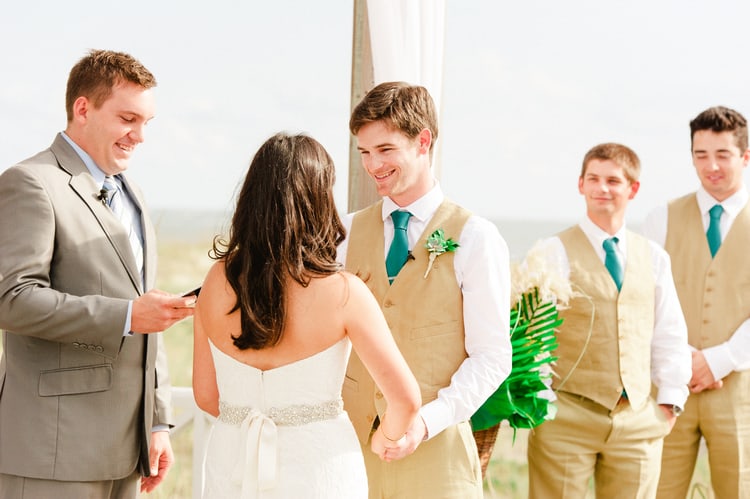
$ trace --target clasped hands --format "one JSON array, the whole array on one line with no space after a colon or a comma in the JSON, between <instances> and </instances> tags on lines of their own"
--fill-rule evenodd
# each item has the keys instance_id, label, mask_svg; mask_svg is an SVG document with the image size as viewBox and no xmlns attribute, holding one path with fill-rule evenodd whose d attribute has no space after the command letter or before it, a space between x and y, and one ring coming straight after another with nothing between
<instances>
[{"instance_id":1,"label":"clasped hands","mask_svg":"<svg viewBox=\"0 0 750 499\"><path fill-rule=\"evenodd\" d=\"M427 433L425 424L421 417L417 416L414 420L411 425L403 435L396 440L391 439L383 433L382 425L372 434L371 441L371 450L381 458L384 462L389 462L401 459L413 453L424 440Z\"/></svg>"},{"instance_id":2,"label":"clasped hands","mask_svg":"<svg viewBox=\"0 0 750 499\"><path fill-rule=\"evenodd\" d=\"M702 351L697 350L692 352L692 377L690 381L689 388L692 393L699 393L705 390L711 390L720 389L723 385L723 381L715 378L708 364Z\"/></svg>"}]
</instances>

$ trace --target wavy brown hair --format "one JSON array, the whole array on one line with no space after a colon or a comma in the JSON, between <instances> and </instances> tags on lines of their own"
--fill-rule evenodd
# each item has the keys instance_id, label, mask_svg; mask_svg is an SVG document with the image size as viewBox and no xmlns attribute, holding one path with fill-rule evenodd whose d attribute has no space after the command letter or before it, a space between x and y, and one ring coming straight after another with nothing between
<instances>
[{"instance_id":1,"label":"wavy brown hair","mask_svg":"<svg viewBox=\"0 0 750 499\"><path fill-rule=\"evenodd\" d=\"M362 127L372 122L384 120L392 127L410 138L415 138L424 129L429 129L432 135L432 142L430 146L430 155L438 136L438 120L434 102L426 88L422 86L411 85L405 82L384 82L371 89L354 109L350 118L349 127L352 134L356 136Z\"/></svg>"},{"instance_id":2,"label":"wavy brown hair","mask_svg":"<svg viewBox=\"0 0 750 499\"><path fill-rule=\"evenodd\" d=\"M241 315L241 333L232 337L238 349L260 349L278 344L281 339L286 320L286 302L288 277L305 287L315 278L333 274L341 268L335 259L338 245L344 240L346 233L335 206L333 191L335 169L332 159L322 145L309 136L279 133L267 140L256 153L250 165L240 192L232 220L228 242L215 237L211 258L224 259L227 278L238 299L229 313L239 310Z\"/></svg>"},{"instance_id":3,"label":"wavy brown hair","mask_svg":"<svg viewBox=\"0 0 750 499\"><path fill-rule=\"evenodd\" d=\"M628 147L617 143L603 143L595 146L588 151L583 159L580 178L585 176L589 162L594 159L604 161L611 160L622 169L625 177L631 184L638 181L640 175L641 167L640 160L635 152Z\"/></svg>"},{"instance_id":4,"label":"wavy brown hair","mask_svg":"<svg viewBox=\"0 0 750 499\"><path fill-rule=\"evenodd\" d=\"M723 106L716 106L707 109L694 118L690 123L691 135L691 145L696 132L704 130L709 130L715 133L732 132L735 138L735 143L740 150L741 155L748 149L748 131L747 122L744 116L737 111Z\"/></svg>"},{"instance_id":5,"label":"wavy brown hair","mask_svg":"<svg viewBox=\"0 0 750 499\"><path fill-rule=\"evenodd\" d=\"M92 50L70 70L66 91L66 109L68 122L73 120L73 105L77 98L83 96L87 97L97 109L110 97L115 86L126 82L135 84L145 89L150 89L157 85L155 77L145 66L132 56L126 53L107 50Z\"/></svg>"}]
</instances>

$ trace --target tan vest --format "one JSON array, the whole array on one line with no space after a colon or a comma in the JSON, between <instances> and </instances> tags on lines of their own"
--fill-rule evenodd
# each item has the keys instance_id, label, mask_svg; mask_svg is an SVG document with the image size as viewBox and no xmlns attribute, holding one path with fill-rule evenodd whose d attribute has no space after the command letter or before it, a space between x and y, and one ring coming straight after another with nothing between
<instances>
[{"instance_id":1,"label":"tan vest","mask_svg":"<svg viewBox=\"0 0 750 499\"><path fill-rule=\"evenodd\" d=\"M712 260L703 226L702 219L695 194L691 193L668 203L668 222L665 248L671 257L673 277L687 325L689 344L699 349L711 347L727 341L750 313L750 267L748 260L750 245L750 202L746 205L735 220L716 255Z\"/></svg>"},{"instance_id":2,"label":"tan vest","mask_svg":"<svg viewBox=\"0 0 750 499\"><path fill-rule=\"evenodd\" d=\"M558 376L554 378L553 388L586 397L610 409L615 408L624 388L632 406L637 409L647 402L651 387L651 343L654 327L655 282L650 248L647 239L627 231L628 256L621 289L619 293L613 280L580 227L576 226L559 233L559 237L566 250L571 268L570 279L574 290L584 295L572 298L569 308L560 311L564 321L557 335L559 346L555 354L558 358L555 370Z\"/></svg>"},{"instance_id":3,"label":"tan vest","mask_svg":"<svg viewBox=\"0 0 750 499\"><path fill-rule=\"evenodd\" d=\"M451 377L467 356L464 345L463 306L462 294L455 277L453 252L444 253L437 258L429 275L424 278L429 256L424 244L428 235L438 228L443 228L446 238L458 239L471 213L447 200L441 204L412 251L413 259L408 260L392 284L388 284L385 266L382 201L359 212L354 217L349 237L346 265L347 270L360 276L366 283L377 299L399 348L419 383L423 404L435 399L439 390L449 385ZM366 444L376 415L382 415L385 410L385 403L382 395L357 355L353 351L347 370L343 393L344 405L362 442Z\"/></svg>"}]
</instances>

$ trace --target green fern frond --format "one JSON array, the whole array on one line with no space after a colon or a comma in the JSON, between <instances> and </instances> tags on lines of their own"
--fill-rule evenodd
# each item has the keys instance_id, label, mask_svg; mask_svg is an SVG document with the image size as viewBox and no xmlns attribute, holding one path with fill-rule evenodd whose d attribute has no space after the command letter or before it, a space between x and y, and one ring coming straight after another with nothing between
<instances>
[{"instance_id":1,"label":"green fern frond","mask_svg":"<svg viewBox=\"0 0 750 499\"><path fill-rule=\"evenodd\" d=\"M509 376L477 411L471 418L472 427L476 431L492 427L503 421L508 421L511 428L532 428L553 417L555 408L549 400L538 395L548 389L545 383L551 376L550 370L542 369L556 360L552 353L558 346L555 331L562 323L555 303L549 302L540 303L539 292L535 289L524 294L516 306L512 308L510 316L512 355L512 369Z\"/></svg>"}]
</instances>

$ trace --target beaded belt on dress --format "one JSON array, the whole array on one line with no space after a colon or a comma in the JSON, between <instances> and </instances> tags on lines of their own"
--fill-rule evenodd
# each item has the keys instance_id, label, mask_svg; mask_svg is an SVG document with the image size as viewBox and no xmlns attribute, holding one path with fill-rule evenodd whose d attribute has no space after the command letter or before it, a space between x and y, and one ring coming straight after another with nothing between
<instances>
[{"instance_id":1,"label":"beaded belt on dress","mask_svg":"<svg viewBox=\"0 0 750 499\"><path fill-rule=\"evenodd\" d=\"M264 414L277 425L284 426L299 426L318 421L332 419L343 413L343 402L340 398L316 404L302 404L289 406L282 408L271 408ZM224 423L239 426L253 409L245 406L236 406L220 401L219 406L219 415L218 420Z\"/></svg>"}]
</instances>

